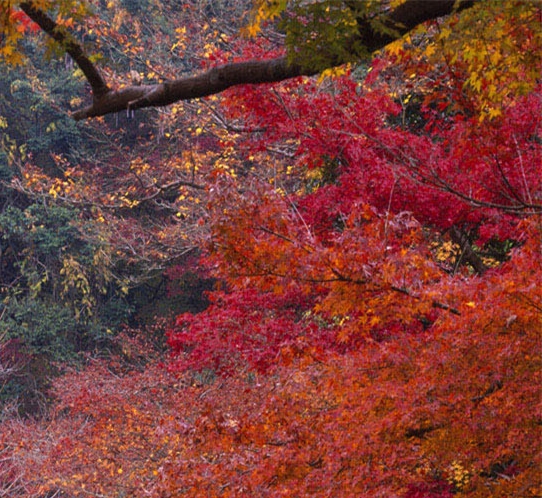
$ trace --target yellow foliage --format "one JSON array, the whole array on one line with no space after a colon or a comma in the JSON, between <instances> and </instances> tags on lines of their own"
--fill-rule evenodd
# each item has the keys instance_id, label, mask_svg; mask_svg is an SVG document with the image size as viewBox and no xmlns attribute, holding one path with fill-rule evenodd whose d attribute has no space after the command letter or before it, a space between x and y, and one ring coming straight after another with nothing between
<instances>
[{"instance_id":1,"label":"yellow foliage","mask_svg":"<svg viewBox=\"0 0 542 498\"><path fill-rule=\"evenodd\" d=\"M470 473L460 462L454 461L451 465L449 471L449 475L447 479L449 483L453 485L456 489L460 490L467 486L470 480Z\"/></svg>"},{"instance_id":2,"label":"yellow foliage","mask_svg":"<svg viewBox=\"0 0 542 498\"><path fill-rule=\"evenodd\" d=\"M254 37L261 31L261 27L264 22L272 20L279 16L285 9L287 5L287 0L257 0L255 3L250 23L242 30L244 34L250 37Z\"/></svg>"},{"instance_id":3,"label":"yellow foliage","mask_svg":"<svg viewBox=\"0 0 542 498\"><path fill-rule=\"evenodd\" d=\"M346 64L341 66L326 69L322 71L318 78L318 83L322 83L326 78L337 78L347 74L351 66L350 64Z\"/></svg>"},{"instance_id":4,"label":"yellow foliage","mask_svg":"<svg viewBox=\"0 0 542 498\"><path fill-rule=\"evenodd\" d=\"M423 34L417 31L417 43L408 43L405 39L397 40L386 48L388 53L406 64L407 68L422 64L432 67L454 67L454 72L451 78L461 78L465 92L475 104L481 121L497 117L502 113L502 109L510 104L516 96L525 94L532 90L537 83L542 65L542 29L540 29L540 6L535 2L503 1L490 0L480 3L456 16L452 16L431 27ZM426 43L419 43L423 38ZM418 80L418 85L423 86Z\"/></svg>"}]
</instances>

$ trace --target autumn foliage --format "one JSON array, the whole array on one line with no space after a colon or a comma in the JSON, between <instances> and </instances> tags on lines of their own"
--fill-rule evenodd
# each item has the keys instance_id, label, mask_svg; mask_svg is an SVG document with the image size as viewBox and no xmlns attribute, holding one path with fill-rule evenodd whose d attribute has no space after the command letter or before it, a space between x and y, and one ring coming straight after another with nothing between
<instances>
[{"instance_id":1,"label":"autumn foliage","mask_svg":"<svg viewBox=\"0 0 542 498\"><path fill-rule=\"evenodd\" d=\"M92 208L84 212L122 264L166 270L171 294L186 275L201 275L214 282L205 311L178 313L171 321L124 329L112 342L108 356L86 353L83 367L66 369L52 384L50 412L41 419L22 419L5 410L0 430L0 488L6 496L399 497L403 498L534 497L542 495L540 332L542 328L542 138L540 133L542 94L535 69L541 61L520 47L541 47L536 25L537 9L510 2L480 35L488 52L483 60L458 46L474 49L479 39L468 39L484 10L430 25L378 55L371 64L343 69L319 79L299 78L276 85L238 87L193 109L186 103L156 118L163 134L140 135L128 161L112 153L110 162L70 166L63 177L50 178L29 161L17 189ZM265 54L271 37L212 47L212 61ZM510 62L512 73L480 76L487 60L500 69ZM158 336L168 341L165 352L155 343ZM272 17L260 1L261 20ZM176 132L174 125L185 122L188 127ZM124 151L120 135L114 145Z\"/></svg>"},{"instance_id":2,"label":"autumn foliage","mask_svg":"<svg viewBox=\"0 0 542 498\"><path fill-rule=\"evenodd\" d=\"M323 344L305 331L295 350L286 334L283 349L263 374L257 346L248 359L256 366L244 371L238 366L234 375L217 369L225 377L212 381L212 371L174 375L158 365L126 372L126 358L148 357L148 348L127 350L123 360L93 363L83 372L69 374L56 383L55 392L59 399L53 421L46 424L7 422L2 435L12 472L30 490L59 490L72 495L87 492L106 495L122 491L136 496L148 491L153 496L169 496L181 492L187 496L232 496L323 495L330 492L347 496L535 496L538 492L540 455L537 406L540 366L538 357L540 313L535 304L540 302L529 260L540 248L528 244L520 255L484 280L459 278L450 283L447 299L462 303L460 317L443 311L433 326L424 331L391 329L346 350L313 351ZM231 338L247 350L256 341L233 334ZM252 317L262 312L261 302L250 300ZM245 360L236 350L223 349L224 357ZM209 330L213 338L225 330L217 323L217 331ZM221 319L217 310L207 312ZM217 347L222 347L224 340L216 340ZM286 354L287 347L297 355Z\"/></svg>"}]
</instances>

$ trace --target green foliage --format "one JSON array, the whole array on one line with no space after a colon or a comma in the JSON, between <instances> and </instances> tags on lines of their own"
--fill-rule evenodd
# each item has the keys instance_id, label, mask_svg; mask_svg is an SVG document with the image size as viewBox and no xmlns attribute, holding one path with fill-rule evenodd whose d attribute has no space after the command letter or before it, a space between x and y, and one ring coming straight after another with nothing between
<instances>
[{"instance_id":1,"label":"green foliage","mask_svg":"<svg viewBox=\"0 0 542 498\"><path fill-rule=\"evenodd\" d=\"M80 213L73 208L40 202L31 204L25 208L9 204L0 214L0 264L2 269L0 283L0 334L7 340L17 340L27 358L21 375L10 379L0 394L5 402L14 396L19 398L24 410L35 410L33 400L46 385L46 378L54 374L52 365L56 362L71 362L76 360L78 352L104 348L114 336L119 326L129 318L131 310L119 291L111 273L102 245L84 239L85 223L77 223Z\"/></svg>"},{"instance_id":2,"label":"green foliage","mask_svg":"<svg viewBox=\"0 0 542 498\"><path fill-rule=\"evenodd\" d=\"M131 15L136 15L144 13L149 7L149 0L121 0L121 6L128 11Z\"/></svg>"},{"instance_id":3,"label":"green foliage","mask_svg":"<svg viewBox=\"0 0 542 498\"><path fill-rule=\"evenodd\" d=\"M286 42L290 62L301 64L305 67L318 71L343 63L352 62L364 57L369 54L363 45L359 40L357 18L362 13L353 10L342 2L318 2L299 6L282 21L282 27L286 32Z\"/></svg>"},{"instance_id":4,"label":"green foliage","mask_svg":"<svg viewBox=\"0 0 542 498\"><path fill-rule=\"evenodd\" d=\"M29 355L46 355L50 360L59 361L65 361L73 357L78 347L77 343L82 337L81 324L76 321L73 311L58 304L37 300L28 297L18 300L14 300L6 304L1 305L3 316L0 326L0 334L5 334L8 339L21 339L27 348Z\"/></svg>"},{"instance_id":5,"label":"green foliage","mask_svg":"<svg viewBox=\"0 0 542 498\"><path fill-rule=\"evenodd\" d=\"M4 212L0 214L0 225L2 229L2 239L9 240L11 244L16 243L31 249L37 257L51 258L56 257L69 247L84 243L77 238L77 230L71 223L76 214L75 210L60 206L48 206L44 204L33 204L23 210L14 206L8 206Z\"/></svg>"},{"instance_id":6,"label":"green foliage","mask_svg":"<svg viewBox=\"0 0 542 498\"><path fill-rule=\"evenodd\" d=\"M31 297L24 297L20 299L12 299L5 303L0 304L2 319L0 323L0 335L5 334L6 339L20 339L29 355L44 356L50 361L59 361L63 362L74 360L78 352L104 345L112 339L114 330L129 318L129 308L124 301L117 299L112 299L103 305L99 319L87 319L77 316L73 309L66 305L44 299L35 299Z\"/></svg>"},{"instance_id":7,"label":"green foliage","mask_svg":"<svg viewBox=\"0 0 542 498\"><path fill-rule=\"evenodd\" d=\"M74 122L63 109L69 109L71 100L81 87L81 82L73 75L73 67L69 64L47 60L43 51L37 51L28 43L30 52L35 52L36 64L22 68L10 68L6 70L0 85L0 126L3 132L0 138L0 150L7 154L8 163L16 163L21 149L25 150L25 157L29 154L44 168L56 169L52 156L60 154L68 160L74 160L89 145L82 132L89 126Z\"/></svg>"},{"instance_id":8,"label":"green foliage","mask_svg":"<svg viewBox=\"0 0 542 498\"><path fill-rule=\"evenodd\" d=\"M85 224L77 221L79 213L73 208L43 203L35 203L24 209L9 205L0 216L0 239L3 251L7 256L4 262L5 269L2 293L5 300L21 296L29 296L34 299L41 298L61 304L71 309L76 318L91 317L108 302L110 296L115 294L115 285L107 257L101 244L88 241L84 236ZM7 279L7 275L12 275L12 282Z\"/></svg>"},{"instance_id":9,"label":"green foliage","mask_svg":"<svg viewBox=\"0 0 542 498\"><path fill-rule=\"evenodd\" d=\"M8 159L8 155L2 150L0 150L0 182L4 181L8 181L10 180L12 176L12 172L10 168L9 169Z\"/></svg>"}]
</instances>

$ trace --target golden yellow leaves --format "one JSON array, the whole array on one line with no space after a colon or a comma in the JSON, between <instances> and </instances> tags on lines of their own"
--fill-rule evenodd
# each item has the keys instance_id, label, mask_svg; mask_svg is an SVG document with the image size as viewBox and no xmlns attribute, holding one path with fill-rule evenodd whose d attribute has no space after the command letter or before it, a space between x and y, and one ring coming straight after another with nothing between
<instances>
[{"instance_id":1,"label":"golden yellow leaves","mask_svg":"<svg viewBox=\"0 0 542 498\"><path fill-rule=\"evenodd\" d=\"M542 60L542 38L536 6L529 2L518 3L510 2L494 3L486 10L477 14L487 19L477 22L469 20L468 13L462 18L463 22L459 25L460 31L452 36L448 27L441 29L439 37L446 55L452 63L465 63L467 76L464 86L474 92L479 100L480 120L490 119L501 115L503 106L509 105L512 96L522 95L534 87L538 78Z\"/></svg>"},{"instance_id":2,"label":"golden yellow leaves","mask_svg":"<svg viewBox=\"0 0 542 498\"><path fill-rule=\"evenodd\" d=\"M22 10L17 9L17 2L11 2L7 0L0 0L0 59L11 65L20 65L25 61L21 45L22 38L30 36L39 29ZM87 2L75 0L57 0L53 2L45 0L36 0L32 2L33 7L46 13L52 17L57 26L57 30L69 30L75 27L77 22L90 15L89 6ZM49 38L47 42L48 53L54 53L57 48L53 40Z\"/></svg>"},{"instance_id":3,"label":"golden yellow leaves","mask_svg":"<svg viewBox=\"0 0 542 498\"><path fill-rule=\"evenodd\" d=\"M434 44L428 44L425 49L423 53L424 56L428 58L430 58L434 56L436 52L436 45Z\"/></svg>"},{"instance_id":4,"label":"golden yellow leaves","mask_svg":"<svg viewBox=\"0 0 542 498\"><path fill-rule=\"evenodd\" d=\"M318 83L322 83L326 78L338 78L348 73L351 67L351 64L344 64L346 65L338 66L333 68L329 68L322 71L318 78Z\"/></svg>"},{"instance_id":5,"label":"golden yellow leaves","mask_svg":"<svg viewBox=\"0 0 542 498\"><path fill-rule=\"evenodd\" d=\"M516 96L528 93L537 83L542 65L542 34L539 8L533 2L485 2L473 8L429 26L424 30L420 28L404 39L397 40L386 47L387 54L405 64L406 72L412 67L420 67L424 73L430 70L435 73L435 81L440 81L442 94L449 94L449 89L462 86L462 90L476 110L480 121L499 117L506 106L510 105ZM420 93L435 93L437 85L429 83L429 88L425 87L424 80L418 77L414 82Z\"/></svg>"},{"instance_id":6,"label":"golden yellow leaves","mask_svg":"<svg viewBox=\"0 0 542 498\"><path fill-rule=\"evenodd\" d=\"M58 193L62 191L62 187L59 185L53 185L49 190L49 195L50 195L55 199L57 198L58 194Z\"/></svg>"},{"instance_id":7,"label":"golden yellow leaves","mask_svg":"<svg viewBox=\"0 0 542 498\"><path fill-rule=\"evenodd\" d=\"M12 65L19 65L23 63L23 57L19 49L19 44L24 35L25 28L21 21L15 17L15 13L12 9L11 3L6 0L0 0L0 36L1 40L0 49L0 59Z\"/></svg>"},{"instance_id":8,"label":"golden yellow leaves","mask_svg":"<svg viewBox=\"0 0 542 498\"><path fill-rule=\"evenodd\" d=\"M234 147L229 147L224 149L223 153L214 160L213 165L213 169L215 174L222 174L227 176L231 178L237 178L236 169L236 156Z\"/></svg>"},{"instance_id":9,"label":"golden yellow leaves","mask_svg":"<svg viewBox=\"0 0 542 498\"><path fill-rule=\"evenodd\" d=\"M439 29L439 34L437 38L438 40L443 41L449 39L452 34L452 30L449 26L445 26Z\"/></svg>"},{"instance_id":10,"label":"golden yellow leaves","mask_svg":"<svg viewBox=\"0 0 542 498\"><path fill-rule=\"evenodd\" d=\"M471 478L471 474L461 463L457 461L453 461L449 469L449 475L447 479L449 483L453 485L456 489L461 490L467 486Z\"/></svg>"},{"instance_id":11,"label":"golden yellow leaves","mask_svg":"<svg viewBox=\"0 0 542 498\"><path fill-rule=\"evenodd\" d=\"M261 30L262 24L266 21L272 20L279 16L285 9L287 5L287 0L258 0L255 4L252 14L252 19L248 26L244 28L243 32L250 37L256 36Z\"/></svg>"},{"instance_id":12,"label":"golden yellow leaves","mask_svg":"<svg viewBox=\"0 0 542 498\"><path fill-rule=\"evenodd\" d=\"M78 319L82 315L87 317L92 315L93 309L96 303L92 293L91 285L88 278L86 268L71 255L67 255L63 260L63 264L60 273L62 280L60 290L60 294L72 303L75 315Z\"/></svg>"},{"instance_id":13,"label":"golden yellow leaves","mask_svg":"<svg viewBox=\"0 0 542 498\"><path fill-rule=\"evenodd\" d=\"M386 52L391 55L396 57L401 55L404 50L405 44L405 40L403 39L398 39L393 42L389 44L385 47Z\"/></svg>"},{"instance_id":14,"label":"golden yellow leaves","mask_svg":"<svg viewBox=\"0 0 542 498\"><path fill-rule=\"evenodd\" d=\"M150 165L147 161L146 163L142 158L136 158L130 162L130 170L134 172L136 175L140 175L150 170Z\"/></svg>"},{"instance_id":15,"label":"golden yellow leaves","mask_svg":"<svg viewBox=\"0 0 542 498\"><path fill-rule=\"evenodd\" d=\"M70 101L70 107L74 108L78 108L82 105L83 101L83 99L79 97L73 97Z\"/></svg>"},{"instance_id":16,"label":"golden yellow leaves","mask_svg":"<svg viewBox=\"0 0 542 498\"><path fill-rule=\"evenodd\" d=\"M398 7L406 2L406 0L391 0L390 5L390 10L392 10Z\"/></svg>"}]
</instances>

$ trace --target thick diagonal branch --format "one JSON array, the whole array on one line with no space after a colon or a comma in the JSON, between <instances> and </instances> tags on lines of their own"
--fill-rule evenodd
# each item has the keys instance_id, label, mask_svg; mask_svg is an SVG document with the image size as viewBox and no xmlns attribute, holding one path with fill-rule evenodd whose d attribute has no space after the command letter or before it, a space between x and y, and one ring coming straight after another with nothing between
<instances>
[{"instance_id":1,"label":"thick diagonal branch","mask_svg":"<svg viewBox=\"0 0 542 498\"><path fill-rule=\"evenodd\" d=\"M77 120L103 115L125 109L138 109L148 107L166 106L178 101L203 97L219 93L233 86L244 84L257 84L277 82L305 74L314 74L314 71L303 71L299 66L289 65L286 58L278 58L273 60L237 62L216 67L200 75L166 82L154 85L131 86L107 93L99 98L94 98L93 104L74 113L73 117Z\"/></svg>"},{"instance_id":2,"label":"thick diagonal branch","mask_svg":"<svg viewBox=\"0 0 542 498\"><path fill-rule=\"evenodd\" d=\"M94 100L98 99L110 91L104 79L99 71L86 54L82 47L68 31L61 27L44 12L34 6L32 2L24 2L20 4L21 10L47 34L55 40L72 58L82 71L91 86Z\"/></svg>"},{"instance_id":3,"label":"thick diagonal branch","mask_svg":"<svg viewBox=\"0 0 542 498\"><path fill-rule=\"evenodd\" d=\"M132 110L147 107L166 106L178 101L203 97L221 92L233 86L245 84L257 84L277 82L299 76L310 76L318 72L303 64L291 63L285 57L268 60L248 61L223 65L196 76L175 80L153 85L131 86L117 90L110 90L96 67L85 54L81 46L67 31L60 27L44 12L35 7L32 2L23 2L19 7L50 36L58 42L79 66L92 87L93 101L91 105L74 113L73 117L78 120L104 115L126 109ZM477 0L408 0L391 12L383 12L381 22L389 28L385 33L374 29L374 23L367 19L358 19L358 32L359 40L370 54L407 33L423 22L450 14L456 11L471 7ZM329 66L340 65L343 61L329 61ZM350 0L353 6L363 0Z\"/></svg>"}]
</instances>

